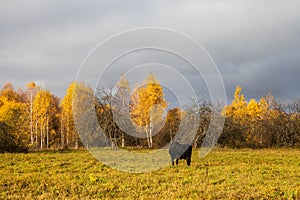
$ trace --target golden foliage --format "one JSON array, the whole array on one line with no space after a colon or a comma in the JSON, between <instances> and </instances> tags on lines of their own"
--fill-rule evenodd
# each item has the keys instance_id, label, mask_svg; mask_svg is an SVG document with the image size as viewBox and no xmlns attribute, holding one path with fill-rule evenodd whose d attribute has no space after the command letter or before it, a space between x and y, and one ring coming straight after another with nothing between
<instances>
[{"instance_id":1,"label":"golden foliage","mask_svg":"<svg viewBox=\"0 0 300 200\"><path fill-rule=\"evenodd\" d=\"M164 110L168 105L168 104L164 98L163 89L159 82L154 76L151 72L147 77L142 86L136 88L131 96L131 112L130 112L132 120L139 126L144 126L149 125L150 121L150 116L151 118L153 116L153 120L157 120L159 121L162 116L163 112L164 114ZM154 114L151 116L151 112L152 113Z\"/></svg>"}]
</instances>

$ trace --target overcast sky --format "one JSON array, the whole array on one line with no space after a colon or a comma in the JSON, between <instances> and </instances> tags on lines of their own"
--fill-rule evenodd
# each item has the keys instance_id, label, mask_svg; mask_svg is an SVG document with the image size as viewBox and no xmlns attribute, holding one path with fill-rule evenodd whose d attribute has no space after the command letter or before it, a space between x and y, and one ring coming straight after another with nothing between
<instances>
[{"instance_id":1,"label":"overcast sky","mask_svg":"<svg viewBox=\"0 0 300 200\"><path fill-rule=\"evenodd\" d=\"M190 36L203 45L217 65L224 81L228 101L230 101L236 85L241 85L247 98L258 98L270 92L277 98L283 100L292 100L300 97L300 27L299 23L300 15L300 0L272 0L268 1L254 0L249 1L235 0L221 1L213 0L201 1L197 0L185 1L171 0L167 1L159 0L144 1L136 0L127 1L121 0L104 0L100 1L74 0L64 1L52 0L46 1L34 0L20 1L11 0L0 2L0 85L11 81L15 87L24 86L26 82L34 80L62 98L69 83L73 80L82 61L97 44L116 33L137 27L161 27L177 30Z\"/></svg>"}]
</instances>

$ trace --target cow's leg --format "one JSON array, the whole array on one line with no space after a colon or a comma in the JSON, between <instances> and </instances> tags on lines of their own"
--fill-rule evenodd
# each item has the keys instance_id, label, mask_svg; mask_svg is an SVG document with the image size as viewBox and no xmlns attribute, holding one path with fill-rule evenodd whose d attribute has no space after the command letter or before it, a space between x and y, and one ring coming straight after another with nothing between
<instances>
[{"instance_id":1,"label":"cow's leg","mask_svg":"<svg viewBox=\"0 0 300 200\"><path fill-rule=\"evenodd\" d=\"M178 165L178 160L180 159L176 159L176 165Z\"/></svg>"},{"instance_id":2,"label":"cow's leg","mask_svg":"<svg viewBox=\"0 0 300 200\"><path fill-rule=\"evenodd\" d=\"M171 156L171 161L173 167L174 165L174 157Z\"/></svg>"},{"instance_id":3,"label":"cow's leg","mask_svg":"<svg viewBox=\"0 0 300 200\"><path fill-rule=\"evenodd\" d=\"M186 162L187 160L187 165L190 166L191 161L191 157L187 157Z\"/></svg>"}]
</instances>

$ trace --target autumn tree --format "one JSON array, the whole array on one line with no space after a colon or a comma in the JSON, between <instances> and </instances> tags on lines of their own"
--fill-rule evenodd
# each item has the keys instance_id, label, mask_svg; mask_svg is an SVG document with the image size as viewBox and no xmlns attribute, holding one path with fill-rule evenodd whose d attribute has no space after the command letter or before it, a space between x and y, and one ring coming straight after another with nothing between
<instances>
[{"instance_id":1,"label":"autumn tree","mask_svg":"<svg viewBox=\"0 0 300 200\"><path fill-rule=\"evenodd\" d=\"M28 132L26 128L27 125L26 120L26 104L20 101L20 95L14 91L12 84L8 83L3 88L0 93L0 125L1 123L0 130L0 138L1 148L6 151L22 151L27 150L29 146L28 147L29 141Z\"/></svg>"},{"instance_id":2,"label":"autumn tree","mask_svg":"<svg viewBox=\"0 0 300 200\"><path fill-rule=\"evenodd\" d=\"M211 117L213 109L218 110L219 103L218 105L217 103L213 106L212 102L204 97L196 97L192 99L192 103L190 104L186 110L194 116L195 116L199 119L198 121L198 125L197 132L195 138L193 142L193 145L196 149L196 147L201 145L204 139L207 134L210 124L211 120Z\"/></svg>"},{"instance_id":3,"label":"autumn tree","mask_svg":"<svg viewBox=\"0 0 300 200\"><path fill-rule=\"evenodd\" d=\"M131 96L130 113L132 119L137 126L141 127L145 130L147 138L148 147L152 149L153 143L152 139L153 135L153 130L154 126L161 122L163 119L163 115L168 104L164 98L163 89L159 82L151 72L146 78L142 85L137 87L136 88Z\"/></svg>"},{"instance_id":4,"label":"autumn tree","mask_svg":"<svg viewBox=\"0 0 300 200\"><path fill-rule=\"evenodd\" d=\"M78 149L81 142L78 133L76 129L74 116L76 115L77 120L83 116L88 117L86 114L84 109L94 103L94 95L92 89L87 86L83 83L74 81L69 86L64 97L61 102L61 146L64 148L75 147L73 148ZM78 121L77 121L78 125L83 125Z\"/></svg>"},{"instance_id":5,"label":"autumn tree","mask_svg":"<svg viewBox=\"0 0 300 200\"><path fill-rule=\"evenodd\" d=\"M113 149L116 144L115 138L117 138L118 131L116 123L115 123L111 107L112 91L110 90L105 90L102 88L97 88L96 94L95 107L98 122L101 128L101 132L105 135L105 137L109 138L109 142L107 144L106 142L101 146L111 146Z\"/></svg>"},{"instance_id":6,"label":"autumn tree","mask_svg":"<svg viewBox=\"0 0 300 200\"><path fill-rule=\"evenodd\" d=\"M77 142L77 136L75 130L74 120L73 115L73 95L77 84L76 82L72 82L69 86L66 92L66 94L63 98L60 105L62 110L61 115L61 146L64 148L69 148L70 140L74 140L74 138Z\"/></svg>"},{"instance_id":7,"label":"autumn tree","mask_svg":"<svg viewBox=\"0 0 300 200\"><path fill-rule=\"evenodd\" d=\"M15 91L13 86L12 83L8 82L4 84L2 90L1 88L0 94L2 97L6 97L7 100L10 101L20 102L21 100L20 94L19 94Z\"/></svg>"},{"instance_id":8,"label":"autumn tree","mask_svg":"<svg viewBox=\"0 0 300 200\"><path fill-rule=\"evenodd\" d=\"M261 147L263 144L264 135L263 132L263 120L267 117L268 113L268 106L264 98L261 98L259 102L258 102L254 99L250 99L250 100L247 105L246 112L245 120L243 121L246 121L248 127L246 135L248 141L252 142L252 146L256 146L258 143Z\"/></svg>"},{"instance_id":9,"label":"autumn tree","mask_svg":"<svg viewBox=\"0 0 300 200\"><path fill-rule=\"evenodd\" d=\"M34 136L33 129L34 125L33 118L33 101L36 95L39 88L35 83L36 82L30 82L26 84L26 95L28 100L29 108L29 112L30 128L30 133L31 145L33 145L34 141Z\"/></svg>"},{"instance_id":10,"label":"autumn tree","mask_svg":"<svg viewBox=\"0 0 300 200\"><path fill-rule=\"evenodd\" d=\"M96 98L95 105L98 120L102 131L109 140L109 141L103 143L102 146L107 145L111 145L113 149L116 146L120 146L125 147L125 144L133 146L135 145L139 145L140 140L132 134L135 134L137 130L130 118L130 110L129 106L130 102L130 94L131 90L129 86L129 83L125 76L122 76L114 88L110 89L105 89L102 87L97 87L95 97Z\"/></svg>"},{"instance_id":11,"label":"autumn tree","mask_svg":"<svg viewBox=\"0 0 300 200\"><path fill-rule=\"evenodd\" d=\"M286 146L291 147L298 144L299 132L299 114L297 114L297 103L281 103L274 98L270 93L258 101L254 99L250 99L248 103L241 92L242 88L237 86L232 103L224 108L223 113L226 117L223 133L219 141L223 144L228 144L235 147L243 147L245 146L254 148L261 147L269 147L274 146L279 147Z\"/></svg>"},{"instance_id":12,"label":"autumn tree","mask_svg":"<svg viewBox=\"0 0 300 200\"><path fill-rule=\"evenodd\" d=\"M174 137L176 132L178 131L180 123L181 117L181 112L179 108L175 108L170 110L169 109L167 116L166 125L167 125L171 143L172 143L173 137Z\"/></svg>"},{"instance_id":13,"label":"autumn tree","mask_svg":"<svg viewBox=\"0 0 300 200\"><path fill-rule=\"evenodd\" d=\"M5 122L1 121L0 122L0 153L8 152L12 152L17 151L18 148L16 142L15 143L15 138L13 136L9 131L7 126Z\"/></svg>"},{"instance_id":14,"label":"autumn tree","mask_svg":"<svg viewBox=\"0 0 300 200\"><path fill-rule=\"evenodd\" d=\"M128 80L126 78L124 74L117 83L116 86L116 90L115 94L111 96L111 108L114 116L114 120L120 128L123 131L120 131L121 135L121 146L125 148L125 132L129 132L130 131L131 123L129 113L130 112L129 107L129 103L131 90L129 84Z\"/></svg>"},{"instance_id":15,"label":"autumn tree","mask_svg":"<svg viewBox=\"0 0 300 200\"><path fill-rule=\"evenodd\" d=\"M2 134L10 137L7 137L14 142L15 149L10 148L10 151L22 151L28 149L29 140L28 133L27 135L25 124L26 126L26 121L24 117L25 115L25 110L22 104L14 101L9 101L6 99L1 99L1 103L2 105L0 108L0 121L2 124L3 131ZM3 142L7 144L8 141Z\"/></svg>"},{"instance_id":16,"label":"autumn tree","mask_svg":"<svg viewBox=\"0 0 300 200\"><path fill-rule=\"evenodd\" d=\"M245 99L244 94L240 93L242 92L242 90L241 86L237 86L233 96L233 100L232 103L224 108L223 113L224 115L232 117L237 121L241 120L242 123L245 118L247 106L247 103Z\"/></svg>"},{"instance_id":17,"label":"autumn tree","mask_svg":"<svg viewBox=\"0 0 300 200\"><path fill-rule=\"evenodd\" d=\"M245 99L244 94L241 94L242 90L241 86L237 86L233 96L233 99L231 104L224 107L222 114L225 116L224 130L219 140L220 143L226 146L239 147L243 147L245 144L246 139L244 133L246 129L246 123L245 119L247 107L247 103Z\"/></svg>"},{"instance_id":18,"label":"autumn tree","mask_svg":"<svg viewBox=\"0 0 300 200\"><path fill-rule=\"evenodd\" d=\"M88 87L85 83L81 82L73 82L74 85L72 97L72 102L69 102L72 104L72 108L71 112L73 116L69 116L74 120L73 122L75 127L69 127L73 128L73 139L75 143L74 145L75 149L78 149L80 145L85 144L86 148L89 148L89 146L93 146L97 143L101 142L99 139L99 134L97 118L93 116L95 116L95 104L96 100L92 88ZM80 138L78 137L80 133Z\"/></svg>"},{"instance_id":19,"label":"autumn tree","mask_svg":"<svg viewBox=\"0 0 300 200\"><path fill-rule=\"evenodd\" d=\"M33 102L33 114L34 112L33 118L35 122L35 133L36 145L38 142L38 134L40 139L39 141L40 143L40 149L43 149L46 145L46 148L49 148L49 142L50 134L55 136L57 131L57 125L58 121L57 120L59 111L58 104L58 99L47 90L43 89L39 90Z\"/></svg>"}]
</instances>

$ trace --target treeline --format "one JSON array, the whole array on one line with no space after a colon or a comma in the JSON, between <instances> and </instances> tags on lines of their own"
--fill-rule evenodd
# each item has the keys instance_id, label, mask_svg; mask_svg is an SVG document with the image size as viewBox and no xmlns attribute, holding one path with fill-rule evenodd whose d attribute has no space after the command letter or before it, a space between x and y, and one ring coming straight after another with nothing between
<instances>
[{"instance_id":1,"label":"treeline","mask_svg":"<svg viewBox=\"0 0 300 200\"><path fill-rule=\"evenodd\" d=\"M38 86L33 82L26 84L26 88L15 90L11 83L6 83L0 91L0 152L21 152L31 150L79 148L84 146L92 147L94 143L81 140L77 132L74 121L74 112L80 113L73 105L74 91L79 89L84 94L92 95L98 122L101 128L111 142L111 145L137 147L158 148L170 143L178 131L182 119L188 111L195 113L199 119L199 125L193 146L200 146L207 133L212 111L217 105L213 105L208 100L201 99L183 110L176 108L166 111L168 103L164 98L163 88L153 74L149 74L141 85L135 86L134 92L130 90L129 84L125 77L121 78L115 89L107 90L98 88L95 95L92 90L83 83L74 82L69 85L65 96L61 99L50 92ZM222 134L218 141L219 145L223 147L243 148L294 147L300 147L300 100L286 103L280 103L270 94L257 101L253 99L246 101L240 86L237 86L232 103L222 108L225 121ZM144 137L135 137L127 132L130 131L144 135ZM131 127L127 131L125 127Z\"/></svg>"},{"instance_id":2,"label":"treeline","mask_svg":"<svg viewBox=\"0 0 300 200\"><path fill-rule=\"evenodd\" d=\"M30 149L38 149L77 148L76 144L78 138L72 126L72 116L69 115L69 110L72 105L71 98L69 92L72 88L73 82L69 87L67 95L61 100L49 91L38 86L33 82L26 84L26 90L19 88L16 91L11 83L6 83L0 91L0 152L20 152L27 151Z\"/></svg>"},{"instance_id":3,"label":"treeline","mask_svg":"<svg viewBox=\"0 0 300 200\"><path fill-rule=\"evenodd\" d=\"M282 103L276 100L271 94L267 94L266 96L261 98L258 102L254 99L250 99L250 101L246 101L241 87L237 85L232 103L223 109L223 114L225 117L225 122L222 134L218 142L221 146L235 147L262 148L267 148L272 147L276 148L281 147L300 147L300 99L289 102Z\"/></svg>"}]
</instances>

